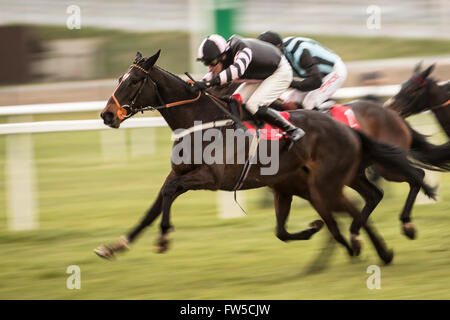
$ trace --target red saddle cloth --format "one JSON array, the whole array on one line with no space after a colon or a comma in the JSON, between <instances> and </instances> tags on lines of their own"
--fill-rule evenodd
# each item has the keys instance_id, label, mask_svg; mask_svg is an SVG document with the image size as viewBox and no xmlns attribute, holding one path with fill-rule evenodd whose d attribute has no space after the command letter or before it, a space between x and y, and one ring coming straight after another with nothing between
<instances>
[{"instance_id":1,"label":"red saddle cloth","mask_svg":"<svg viewBox=\"0 0 450 320\"><path fill-rule=\"evenodd\" d=\"M351 107L336 104L329 110L329 114L336 120L354 129L359 129L360 125L357 120Z\"/></svg>"},{"instance_id":2,"label":"red saddle cloth","mask_svg":"<svg viewBox=\"0 0 450 320\"><path fill-rule=\"evenodd\" d=\"M332 118L352 128L356 129L360 129L360 125L357 120L351 107L336 104L328 111ZM266 123L260 131L260 138L264 140L279 140L283 138L285 139L289 137L283 135L281 130L273 127ZM245 125L254 136L255 134L255 126L245 121L244 122ZM284 117L287 120L289 120L290 116L289 112L280 112L280 115Z\"/></svg>"},{"instance_id":3,"label":"red saddle cloth","mask_svg":"<svg viewBox=\"0 0 450 320\"><path fill-rule=\"evenodd\" d=\"M267 140L279 140L283 138L287 138L287 136L283 135L281 130L277 128L275 128L266 123L265 123L264 127L260 129L260 139ZM254 125L249 123L249 122L244 121L245 126L246 126L253 135L255 135L255 127ZM289 120L290 116L291 115L287 112L280 112L281 117L282 116L287 120Z\"/></svg>"}]
</instances>

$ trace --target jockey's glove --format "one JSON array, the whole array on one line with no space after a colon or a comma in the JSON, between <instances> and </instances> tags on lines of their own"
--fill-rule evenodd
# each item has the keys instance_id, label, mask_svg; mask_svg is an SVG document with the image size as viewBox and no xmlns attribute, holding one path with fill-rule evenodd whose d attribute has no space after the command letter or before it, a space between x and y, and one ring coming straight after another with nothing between
<instances>
[{"instance_id":1,"label":"jockey's glove","mask_svg":"<svg viewBox=\"0 0 450 320\"><path fill-rule=\"evenodd\" d=\"M203 81L205 80L200 81L197 81L193 83L192 87L192 91L196 94L199 90L203 90L202 91L213 86L220 84L220 79L217 77L216 77L209 81Z\"/></svg>"}]
</instances>

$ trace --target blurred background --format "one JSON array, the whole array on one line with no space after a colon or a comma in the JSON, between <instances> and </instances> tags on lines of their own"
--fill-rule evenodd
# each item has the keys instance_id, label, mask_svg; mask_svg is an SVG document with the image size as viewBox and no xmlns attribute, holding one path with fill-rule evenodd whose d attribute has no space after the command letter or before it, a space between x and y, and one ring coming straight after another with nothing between
<instances>
[{"instance_id":1,"label":"blurred background","mask_svg":"<svg viewBox=\"0 0 450 320\"><path fill-rule=\"evenodd\" d=\"M156 222L136 243L131 250L112 264L93 255L92 249L103 243L112 241L136 224L154 199L170 167L170 130L166 127L110 130L100 124L99 114L116 85L118 77L126 71L138 50L147 57L162 49L158 65L176 74L188 71L200 77L207 69L195 60L198 45L207 34L218 33L226 37L236 33L246 37L256 37L265 30L277 31L283 36L293 35L311 37L341 56L349 72L344 88L359 88L350 95L340 94L338 101L343 102L373 93L382 101L395 94L396 86L409 78L415 65L422 60L424 67L436 62L433 78L446 82L450 77L450 4L449 0L349 1L249 0L136 0L130 1L104 0L0 0L0 239L0 299L449 299L450 259L450 217L449 212L450 184L447 173L427 173L427 179L433 184L439 184L439 202L431 203L420 196L412 214L420 235L412 242L401 234L398 217L408 192L408 185L381 182L386 195L372 216L376 226L395 253L393 265L383 267L366 237L361 257L349 259L341 247L334 248L325 229L306 242L283 243L274 236L275 221L272 196L267 189L240 192L239 200L249 214L245 217L233 203L232 195L200 191L187 193L175 202L171 213L176 232L172 233L173 246L166 254L156 255L151 250L159 228ZM290 232L303 229L318 216L304 200L294 201L288 225ZM446 137L431 114L422 114L408 119L416 130L430 135L430 142L445 143ZM369 290L366 285L369 265L381 265L381 290ZM79 266L81 273L81 289L68 289L66 270L71 265ZM340 222L347 235L349 220L342 216ZM160 116L156 112L138 117ZM90 128L86 121L96 121Z\"/></svg>"}]
</instances>

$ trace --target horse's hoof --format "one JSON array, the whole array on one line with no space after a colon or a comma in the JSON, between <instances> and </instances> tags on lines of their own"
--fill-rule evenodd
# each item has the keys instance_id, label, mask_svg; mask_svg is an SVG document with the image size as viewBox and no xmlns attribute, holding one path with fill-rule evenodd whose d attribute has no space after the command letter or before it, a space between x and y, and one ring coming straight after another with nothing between
<instances>
[{"instance_id":1,"label":"horse's hoof","mask_svg":"<svg viewBox=\"0 0 450 320\"><path fill-rule=\"evenodd\" d=\"M410 222L403 224L403 231L404 235L410 239L415 239L416 237L416 231L414 225Z\"/></svg>"},{"instance_id":2,"label":"horse's hoof","mask_svg":"<svg viewBox=\"0 0 450 320\"><path fill-rule=\"evenodd\" d=\"M352 248L348 247L348 249L347 247L348 253L350 257L354 257L355 255L355 254Z\"/></svg>"},{"instance_id":3,"label":"horse's hoof","mask_svg":"<svg viewBox=\"0 0 450 320\"><path fill-rule=\"evenodd\" d=\"M103 245L95 249L94 250L94 254L95 253L99 256L106 259L111 260L115 258L114 253L115 252L120 252L125 251L129 249L129 241L126 236L121 236L114 244L110 245L107 246Z\"/></svg>"},{"instance_id":4,"label":"horse's hoof","mask_svg":"<svg viewBox=\"0 0 450 320\"><path fill-rule=\"evenodd\" d=\"M359 256L361 251L361 242L358 235L351 234L351 244L354 256Z\"/></svg>"},{"instance_id":5,"label":"horse's hoof","mask_svg":"<svg viewBox=\"0 0 450 320\"><path fill-rule=\"evenodd\" d=\"M169 246L170 240L165 236L161 236L157 241L157 242L154 247L155 253L162 253L166 252L169 248Z\"/></svg>"},{"instance_id":6,"label":"horse's hoof","mask_svg":"<svg viewBox=\"0 0 450 320\"><path fill-rule=\"evenodd\" d=\"M98 246L95 250L94 248L94 253L98 255L100 257L109 260L113 260L115 257L113 251L109 248L103 245L99 247Z\"/></svg>"},{"instance_id":7,"label":"horse's hoof","mask_svg":"<svg viewBox=\"0 0 450 320\"><path fill-rule=\"evenodd\" d=\"M381 258L386 265L390 264L392 262L394 254L392 249L390 249L386 251L386 253L381 256Z\"/></svg>"},{"instance_id":8,"label":"horse's hoof","mask_svg":"<svg viewBox=\"0 0 450 320\"><path fill-rule=\"evenodd\" d=\"M312 229L316 229L316 233L318 231L323 227L324 223L322 220L316 220L312 222L309 225L310 228Z\"/></svg>"},{"instance_id":9,"label":"horse's hoof","mask_svg":"<svg viewBox=\"0 0 450 320\"><path fill-rule=\"evenodd\" d=\"M169 248L168 244L164 245L160 245L158 244L154 246L154 249L155 253L161 254L162 253L166 252Z\"/></svg>"}]
</instances>

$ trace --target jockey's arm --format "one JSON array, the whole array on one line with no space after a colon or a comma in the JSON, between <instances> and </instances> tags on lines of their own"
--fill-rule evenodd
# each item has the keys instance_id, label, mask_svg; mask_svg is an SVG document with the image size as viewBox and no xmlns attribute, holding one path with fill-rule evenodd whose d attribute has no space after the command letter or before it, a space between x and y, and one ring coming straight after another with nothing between
<instances>
[{"instance_id":1,"label":"jockey's arm","mask_svg":"<svg viewBox=\"0 0 450 320\"><path fill-rule=\"evenodd\" d=\"M252 50L248 47L243 47L233 58L233 63L219 73L220 74L215 75L210 72L203 77L203 81L211 81L212 85L223 85L230 82L241 78L245 72L249 65L252 60Z\"/></svg>"},{"instance_id":2,"label":"jockey's arm","mask_svg":"<svg viewBox=\"0 0 450 320\"><path fill-rule=\"evenodd\" d=\"M322 83L322 76L319 70L317 65L314 61L309 51L310 50L305 49L302 54L300 58L299 65L306 71L306 75L304 80L300 81L296 80L293 80L290 86L291 87L304 92L311 91L316 89L320 87Z\"/></svg>"}]
</instances>

